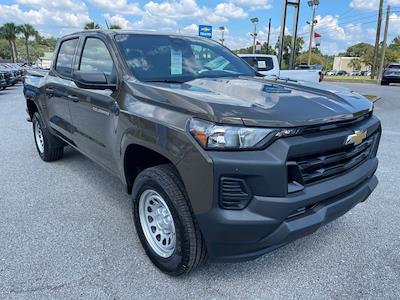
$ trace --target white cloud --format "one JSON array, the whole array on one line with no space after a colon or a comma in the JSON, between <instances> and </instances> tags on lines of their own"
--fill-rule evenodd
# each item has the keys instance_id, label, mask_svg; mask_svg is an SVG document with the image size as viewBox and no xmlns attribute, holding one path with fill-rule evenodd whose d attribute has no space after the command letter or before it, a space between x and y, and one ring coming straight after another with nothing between
<instances>
[{"instance_id":1,"label":"white cloud","mask_svg":"<svg viewBox=\"0 0 400 300\"><path fill-rule=\"evenodd\" d=\"M195 17L203 16L203 9L197 5L196 1L192 0L179 0L181 1L166 2L158 3L151 1L147 3L144 7L146 13L150 16L164 17L172 19L197 18Z\"/></svg>"},{"instance_id":2,"label":"white cloud","mask_svg":"<svg viewBox=\"0 0 400 300\"><path fill-rule=\"evenodd\" d=\"M232 3L220 3L209 13L211 14L207 14L207 19L209 22L216 23L226 23L231 18L238 19L247 18L248 14L245 12L243 8L239 7Z\"/></svg>"},{"instance_id":3,"label":"white cloud","mask_svg":"<svg viewBox=\"0 0 400 300\"><path fill-rule=\"evenodd\" d=\"M82 28L84 24L91 21L91 20L86 12L73 12L62 10L50 10L46 8L40 8L36 10L32 9L27 11L23 11L17 3L13 5L0 5L0 11L2 12L0 15L0 22L9 22L24 23L28 22L34 25L48 25L49 28L53 27L71 27L72 30L76 30L78 28Z\"/></svg>"},{"instance_id":4,"label":"white cloud","mask_svg":"<svg viewBox=\"0 0 400 300\"><path fill-rule=\"evenodd\" d=\"M143 13L141 9L140 8L138 3L133 3L129 2L126 0L91 0L92 3L98 6L103 9L110 11L114 13L126 15L140 15Z\"/></svg>"},{"instance_id":5,"label":"white cloud","mask_svg":"<svg viewBox=\"0 0 400 300\"><path fill-rule=\"evenodd\" d=\"M378 10L379 6L379 0L352 0L350 3L350 7L355 9L360 10L371 11ZM400 0L388 0L387 3L388 4L396 6L396 5L400 5Z\"/></svg>"},{"instance_id":6,"label":"white cloud","mask_svg":"<svg viewBox=\"0 0 400 300\"><path fill-rule=\"evenodd\" d=\"M250 10L270 9L273 7L272 4L273 1L271 0L232 0L232 2L237 4L240 5L245 6L250 8Z\"/></svg>"},{"instance_id":7,"label":"white cloud","mask_svg":"<svg viewBox=\"0 0 400 300\"><path fill-rule=\"evenodd\" d=\"M57 9L66 10L64 9L71 10L81 12L87 11L87 7L85 3L81 1L65 0L61 1L53 0L17 0L16 3L28 6L35 8L45 8L49 10L59 10Z\"/></svg>"}]
</instances>

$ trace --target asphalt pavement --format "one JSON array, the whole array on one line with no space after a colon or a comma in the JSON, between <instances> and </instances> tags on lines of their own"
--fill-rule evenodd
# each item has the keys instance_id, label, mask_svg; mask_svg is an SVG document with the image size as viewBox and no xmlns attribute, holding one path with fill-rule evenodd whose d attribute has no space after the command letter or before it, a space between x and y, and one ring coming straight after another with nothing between
<instances>
[{"instance_id":1,"label":"asphalt pavement","mask_svg":"<svg viewBox=\"0 0 400 300\"><path fill-rule=\"evenodd\" d=\"M35 151L31 123L26 122L25 103L20 85L0 92L0 299L400 299L400 101L400 87L379 87L371 85L345 84L358 92L383 97L376 104L375 113L382 119L383 135L379 153L380 165L377 173L381 183L371 197L344 216L320 229L315 233L251 262L228 264L208 264L188 276L177 278L171 278L157 270L146 256L135 233L131 210L131 199L125 192L121 182L91 161L68 147L63 160L52 163L43 163Z\"/></svg>"}]
</instances>

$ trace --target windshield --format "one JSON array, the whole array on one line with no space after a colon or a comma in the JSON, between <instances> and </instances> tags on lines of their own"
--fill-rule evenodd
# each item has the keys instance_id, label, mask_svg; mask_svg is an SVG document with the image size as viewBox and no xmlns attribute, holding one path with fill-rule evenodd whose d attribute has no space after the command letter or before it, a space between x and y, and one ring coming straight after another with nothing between
<instances>
[{"instance_id":1,"label":"windshield","mask_svg":"<svg viewBox=\"0 0 400 300\"><path fill-rule=\"evenodd\" d=\"M208 41L198 38L168 36L162 35L128 34L116 35L116 40L133 75L139 80L149 82L183 82L201 78L235 77L242 76L255 76L255 71L238 57L216 42Z\"/></svg>"},{"instance_id":2,"label":"windshield","mask_svg":"<svg viewBox=\"0 0 400 300\"><path fill-rule=\"evenodd\" d=\"M400 69L400 65L389 65L389 67L387 68L392 69Z\"/></svg>"}]
</instances>

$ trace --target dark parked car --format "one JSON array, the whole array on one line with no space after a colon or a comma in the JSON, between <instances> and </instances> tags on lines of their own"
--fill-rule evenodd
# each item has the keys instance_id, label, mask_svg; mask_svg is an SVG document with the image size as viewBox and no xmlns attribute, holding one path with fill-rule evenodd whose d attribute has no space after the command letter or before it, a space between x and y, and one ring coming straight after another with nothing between
<instances>
[{"instance_id":1,"label":"dark parked car","mask_svg":"<svg viewBox=\"0 0 400 300\"><path fill-rule=\"evenodd\" d=\"M349 74L345 71L338 71L336 74L336 76L345 76Z\"/></svg>"},{"instance_id":2,"label":"dark parked car","mask_svg":"<svg viewBox=\"0 0 400 300\"><path fill-rule=\"evenodd\" d=\"M24 88L29 117L32 121L35 144L40 157L46 162L62 159L64 146L70 145L118 176L126 185L128 193L132 194L134 219L141 243L154 264L171 276L187 273L207 260L225 262L253 259L317 230L321 226L337 218L368 198L379 182L374 174L378 166L376 155L381 133L380 121L373 114L373 104L362 96L340 88L308 83L302 85L290 80L269 80L262 77L244 61L216 42L204 38L122 31L86 31L61 38L56 49L55 59L48 74L27 75ZM225 64L208 64L216 59L223 60Z\"/></svg>"},{"instance_id":3,"label":"dark parked car","mask_svg":"<svg viewBox=\"0 0 400 300\"><path fill-rule=\"evenodd\" d=\"M389 85L392 83L400 83L400 64L390 64L384 71L382 78L381 85Z\"/></svg>"}]
</instances>

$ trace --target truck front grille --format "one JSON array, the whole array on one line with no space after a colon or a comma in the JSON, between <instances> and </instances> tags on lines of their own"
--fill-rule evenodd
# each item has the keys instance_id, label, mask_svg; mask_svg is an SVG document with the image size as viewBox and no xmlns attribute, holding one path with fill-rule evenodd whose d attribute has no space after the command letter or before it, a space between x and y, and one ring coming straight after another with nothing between
<instances>
[{"instance_id":1,"label":"truck front grille","mask_svg":"<svg viewBox=\"0 0 400 300\"><path fill-rule=\"evenodd\" d=\"M375 155L375 142L378 134L374 134L368 138L361 144L354 146L344 146L341 148L336 150L323 153L320 153L308 156L291 159L298 165L304 184L311 184L348 171L352 169L366 160L373 155Z\"/></svg>"}]
</instances>

